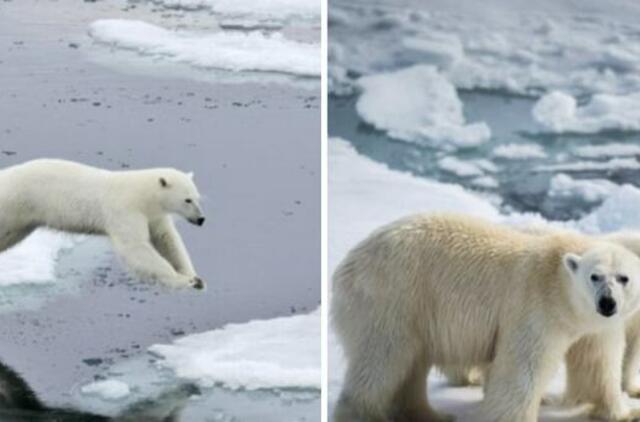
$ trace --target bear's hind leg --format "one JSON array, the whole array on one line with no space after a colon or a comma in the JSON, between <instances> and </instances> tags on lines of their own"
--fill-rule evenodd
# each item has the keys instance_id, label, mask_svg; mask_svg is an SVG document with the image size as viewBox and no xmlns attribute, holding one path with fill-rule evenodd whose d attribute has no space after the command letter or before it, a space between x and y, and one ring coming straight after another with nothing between
<instances>
[{"instance_id":1,"label":"bear's hind leg","mask_svg":"<svg viewBox=\"0 0 640 422\"><path fill-rule=\"evenodd\" d=\"M0 229L0 253L14 246L20 242L32 233L35 229L35 227L27 226L22 227L12 227L8 230Z\"/></svg>"},{"instance_id":2,"label":"bear's hind leg","mask_svg":"<svg viewBox=\"0 0 640 422\"><path fill-rule=\"evenodd\" d=\"M450 422L456 420L453 416L439 413L434 410L428 402L427 380L430 368L430 364L426 360L426 358L421 357L416 362L410 371L408 377L403 384L397 394L394 412L394 422Z\"/></svg>"},{"instance_id":3,"label":"bear's hind leg","mask_svg":"<svg viewBox=\"0 0 640 422\"><path fill-rule=\"evenodd\" d=\"M382 336L378 335L369 336L363 335L364 342L358 346L361 353L352 353L350 357L343 390L334 413L334 422L388 422L394 414L399 393L402 389L408 378L412 369L412 362L416 361L417 353L411 350L409 341L384 341ZM424 370L421 376L425 376Z\"/></svg>"}]
</instances>

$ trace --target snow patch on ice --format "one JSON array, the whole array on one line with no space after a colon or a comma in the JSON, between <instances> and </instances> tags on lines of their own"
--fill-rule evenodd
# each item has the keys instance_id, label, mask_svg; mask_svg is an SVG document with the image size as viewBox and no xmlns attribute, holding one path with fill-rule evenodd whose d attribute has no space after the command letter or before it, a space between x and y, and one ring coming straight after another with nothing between
<instances>
[{"instance_id":1,"label":"snow patch on ice","mask_svg":"<svg viewBox=\"0 0 640 422\"><path fill-rule=\"evenodd\" d=\"M619 157L640 156L640 145L620 143L607 143L609 144L597 145L590 145L578 147L574 150L574 155L583 158Z\"/></svg>"},{"instance_id":2,"label":"snow patch on ice","mask_svg":"<svg viewBox=\"0 0 640 422\"><path fill-rule=\"evenodd\" d=\"M535 144L526 144L511 143L507 144L503 144L496 147L493 151L493 156L500 158L514 160L523 160L535 158L546 158L547 155L542 146Z\"/></svg>"},{"instance_id":3,"label":"snow patch on ice","mask_svg":"<svg viewBox=\"0 0 640 422\"><path fill-rule=\"evenodd\" d=\"M220 329L184 337L169 345L153 345L149 351L163 358L158 364L175 372L177 377L194 381L204 387L222 385L230 389L241 389L250 390L280 388L298 388L319 389L321 384L320 341L320 312L317 310L309 314L263 320L257 320L239 324L230 324Z\"/></svg>"},{"instance_id":4,"label":"snow patch on ice","mask_svg":"<svg viewBox=\"0 0 640 422\"><path fill-rule=\"evenodd\" d=\"M605 161L587 161L568 163L551 164L539 166L534 169L537 171L593 171L616 170L633 170L640 169L640 162L634 158L615 158Z\"/></svg>"},{"instance_id":5,"label":"snow patch on ice","mask_svg":"<svg viewBox=\"0 0 640 422\"><path fill-rule=\"evenodd\" d=\"M575 179L566 174L561 173L555 175L550 182L549 196L553 197L570 198L577 197L587 202L595 203L601 201L610 196L613 191L619 188L619 185L604 179L593 179L581 180Z\"/></svg>"},{"instance_id":6,"label":"snow patch on ice","mask_svg":"<svg viewBox=\"0 0 640 422\"><path fill-rule=\"evenodd\" d=\"M198 68L220 69L237 72L246 71L282 73L308 77L318 77L320 72L320 50L318 44L304 43L290 40L278 33L266 35L259 31L247 32L226 32L202 33L168 30L142 21L115 19L97 20L90 25L89 34L96 41L115 48L134 51L142 55L185 64Z\"/></svg>"},{"instance_id":7,"label":"snow patch on ice","mask_svg":"<svg viewBox=\"0 0 640 422\"><path fill-rule=\"evenodd\" d=\"M64 234L47 230L37 230L16 246L0 254L0 286L6 286L24 283L38 284L55 282L55 270L58 256L61 251L74 245L74 241L72 237Z\"/></svg>"},{"instance_id":8,"label":"snow patch on ice","mask_svg":"<svg viewBox=\"0 0 640 422\"><path fill-rule=\"evenodd\" d=\"M541 97L532 110L533 118L546 130L556 133L568 132L573 133L596 133L609 130L630 131L640 131L640 93L621 95L598 94L593 96L587 104L579 106L575 97L562 92L554 91Z\"/></svg>"},{"instance_id":9,"label":"snow patch on ice","mask_svg":"<svg viewBox=\"0 0 640 422\"><path fill-rule=\"evenodd\" d=\"M466 177L483 176L487 172L492 173L497 171L496 166L491 162L485 159L471 160L464 160L451 156L447 156L438 160L438 166L443 170L461 177Z\"/></svg>"},{"instance_id":10,"label":"snow patch on ice","mask_svg":"<svg viewBox=\"0 0 640 422\"><path fill-rule=\"evenodd\" d=\"M155 3L171 8L179 8L191 10L204 8L208 9L224 18L259 20L287 20L293 18L299 18L310 19L319 18L320 12L320 0L154 0Z\"/></svg>"},{"instance_id":11,"label":"snow patch on ice","mask_svg":"<svg viewBox=\"0 0 640 422\"><path fill-rule=\"evenodd\" d=\"M432 66L419 65L388 73L383 73L364 77L358 80L358 85L362 92L356 104L356 110L363 120L380 130L386 131L393 138L437 147L454 148L474 147L487 141L491 135L488 125L483 122L467 124L463 114L463 106L454 86Z\"/></svg>"},{"instance_id":12,"label":"snow patch on ice","mask_svg":"<svg viewBox=\"0 0 640 422\"><path fill-rule=\"evenodd\" d=\"M581 2L579 8L570 3L547 1L532 3L495 1L493 7L465 1L461 2L428 1L424 6L413 7L386 2L386 5L342 2L332 5L332 14L341 16L332 22L332 44L340 44L345 54L331 59L330 65L338 65L356 75L366 75L419 63L437 65L455 87L469 89L488 89L535 96L551 90L562 90L575 95L588 95L600 93L621 95L640 91L640 37L637 24L628 19L640 13L640 3L631 1L618 2L615 7L605 7L596 0Z\"/></svg>"},{"instance_id":13,"label":"snow patch on ice","mask_svg":"<svg viewBox=\"0 0 640 422\"><path fill-rule=\"evenodd\" d=\"M81 387L81 392L85 394L98 396L106 400L118 400L128 396L130 393L130 387L125 383L118 380L109 379L109 380L97 381Z\"/></svg>"}]
</instances>

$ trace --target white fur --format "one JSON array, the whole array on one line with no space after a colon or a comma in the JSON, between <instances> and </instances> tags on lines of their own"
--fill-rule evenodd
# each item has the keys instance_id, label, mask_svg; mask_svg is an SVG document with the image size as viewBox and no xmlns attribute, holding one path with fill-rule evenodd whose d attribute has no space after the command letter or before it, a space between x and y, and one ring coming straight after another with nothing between
<instances>
[{"instance_id":1,"label":"white fur","mask_svg":"<svg viewBox=\"0 0 640 422\"><path fill-rule=\"evenodd\" d=\"M524 233L479 220L450 215L419 215L400 220L375 232L350 252L334 274L333 321L344 348L348 363L345 385L335 412L335 422L373 421L418 422L452 420L432 409L427 401L426 378L431 366L470 366L491 364L479 420L536 422L541 397L545 386L572 343L591 333L618 333L624 318L638 309L640 293L640 258L621 246L567 233L547 235ZM629 416L619 382L607 382L607 397L619 418ZM611 295L619 305L616 314L608 318L598 313L596 304L603 295ZM626 274L631 280L624 286L615 281L619 274ZM597 284L588 280L593 271L604 278Z\"/></svg>"},{"instance_id":2,"label":"white fur","mask_svg":"<svg viewBox=\"0 0 640 422\"><path fill-rule=\"evenodd\" d=\"M610 390L609 383L622 382L623 390L632 397L640 397L640 386L638 382L638 372L640 372L640 312L635 312L626 319L624 326L615 331L586 336L571 346L566 356L567 372L567 389L563 398L563 403L569 405L588 403L594 406L592 414L603 419L617 420L619 412L614 401L609 400L606 392ZM440 368L452 384L460 386L481 384L488 368L448 365ZM640 232L622 231L596 238L619 244L640 257ZM548 228L534 231L524 229L533 234L546 235L564 233L569 233L565 230Z\"/></svg>"},{"instance_id":3,"label":"white fur","mask_svg":"<svg viewBox=\"0 0 640 422\"><path fill-rule=\"evenodd\" d=\"M190 258L169 214L177 214L194 223L203 216L199 204L200 195L190 175L171 168L163 168L129 171L109 171L68 161L49 159L40 159L0 170L0 253L18 243L38 227L42 226L67 232L104 235L109 236L117 253L125 260L129 267L141 277L159 281L173 287L202 286L202 281L197 277Z\"/></svg>"}]
</instances>

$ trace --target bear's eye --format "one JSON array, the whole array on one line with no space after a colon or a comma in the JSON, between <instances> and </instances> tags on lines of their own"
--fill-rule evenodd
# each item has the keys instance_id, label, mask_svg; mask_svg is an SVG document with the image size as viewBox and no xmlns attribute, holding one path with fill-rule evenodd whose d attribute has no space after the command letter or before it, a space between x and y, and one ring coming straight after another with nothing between
<instances>
[{"instance_id":1,"label":"bear's eye","mask_svg":"<svg viewBox=\"0 0 640 422\"><path fill-rule=\"evenodd\" d=\"M185 199L185 202L189 204L191 204L193 202L192 199Z\"/></svg>"},{"instance_id":2,"label":"bear's eye","mask_svg":"<svg viewBox=\"0 0 640 422\"><path fill-rule=\"evenodd\" d=\"M624 275L618 275L617 277L617 281L622 284L627 284L629 280L628 276Z\"/></svg>"},{"instance_id":3,"label":"bear's eye","mask_svg":"<svg viewBox=\"0 0 640 422\"><path fill-rule=\"evenodd\" d=\"M600 281L600 276L597 274L591 274L590 278L592 282L596 282Z\"/></svg>"}]
</instances>

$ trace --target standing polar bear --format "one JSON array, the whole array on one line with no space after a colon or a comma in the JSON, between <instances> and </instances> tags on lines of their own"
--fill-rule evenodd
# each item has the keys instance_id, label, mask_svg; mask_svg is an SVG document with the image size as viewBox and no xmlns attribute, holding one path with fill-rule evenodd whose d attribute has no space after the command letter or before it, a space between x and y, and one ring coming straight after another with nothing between
<instances>
[{"instance_id":1,"label":"standing polar bear","mask_svg":"<svg viewBox=\"0 0 640 422\"><path fill-rule=\"evenodd\" d=\"M615 370L622 379L623 390L631 397L640 397L640 387L638 380L640 369L640 310L626 318L625 324L617 329L585 336L571 346L566 355L567 383L562 403L568 405L588 403L595 406L593 414L609 419L612 413L607 396L608 387L605 383L612 382L611 372ZM439 368L452 384L461 386L481 383L490 367L472 367L453 365L448 365ZM621 231L615 233L599 236L595 238L621 245L640 257L640 233L631 231ZM546 235L568 233L568 230L545 227L527 231L533 234ZM617 355L612 352L615 345L618 349ZM571 236L578 236L576 232Z\"/></svg>"},{"instance_id":2,"label":"standing polar bear","mask_svg":"<svg viewBox=\"0 0 640 422\"><path fill-rule=\"evenodd\" d=\"M433 410L427 401L426 378L432 365L492 365L486 385L480 420L507 422L536 422L540 400L545 387L566 352L575 341L590 333L603 332L619 327L625 317L636 311L640 302L640 258L617 244L566 234L542 236L517 231L482 221L454 215L420 215L403 219L375 232L351 251L335 272L332 310L335 327L343 345L348 362L345 384L335 412L335 422L372 421L447 421L452 419ZM607 384L607 396L615 419L621 420L630 416L618 378Z\"/></svg>"},{"instance_id":3,"label":"standing polar bear","mask_svg":"<svg viewBox=\"0 0 640 422\"><path fill-rule=\"evenodd\" d=\"M200 195L190 175L171 168L160 168L130 171L109 171L68 161L51 159L39 159L0 170L0 253L18 243L40 226L75 233L108 235L116 251L134 272L141 277L158 281L173 287L183 287L204 288L204 283L197 275L181 238L174 225L170 215L176 213L195 225L202 225L205 220L199 204Z\"/></svg>"}]
</instances>

